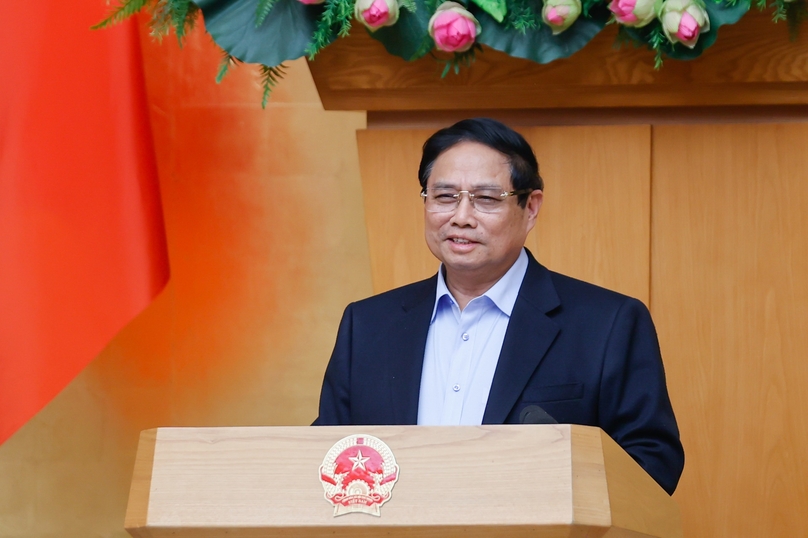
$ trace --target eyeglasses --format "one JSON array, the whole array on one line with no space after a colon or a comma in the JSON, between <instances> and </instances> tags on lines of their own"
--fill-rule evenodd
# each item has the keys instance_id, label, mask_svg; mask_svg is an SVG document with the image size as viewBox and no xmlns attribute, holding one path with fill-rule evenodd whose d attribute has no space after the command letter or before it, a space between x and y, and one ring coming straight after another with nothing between
<instances>
[{"instance_id":1,"label":"eyeglasses","mask_svg":"<svg viewBox=\"0 0 808 538\"><path fill-rule=\"evenodd\" d=\"M446 213L455 211L458 207L463 193L467 196L473 208L481 213L496 213L506 206L503 203L508 197L531 193L534 189L524 189L506 192L498 188L481 188L470 191L466 190L459 191L451 188L424 188L420 194L424 201L426 211L434 213Z\"/></svg>"}]
</instances>

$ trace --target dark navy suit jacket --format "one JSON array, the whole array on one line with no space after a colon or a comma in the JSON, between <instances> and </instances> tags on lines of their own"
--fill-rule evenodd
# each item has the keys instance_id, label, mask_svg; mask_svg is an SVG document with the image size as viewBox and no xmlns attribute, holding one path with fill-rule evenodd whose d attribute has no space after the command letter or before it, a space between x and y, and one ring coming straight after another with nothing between
<instances>
[{"instance_id":1,"label":"dark navy suit jacket","mask_svg":"<svg viewBox=\"0 0 808 538\"><path fill-rule=\"evenodd\" d=\"M559 422L601 427L669 493L674 491L684 466L684 454L668 393L655 329L648 310L640 301L545 269L532 256L509 322L483 418L483 424L518 423L521 409L536 403ZM420 382L426 342L436 293L437 276L348 305L342 318L335 347L325 374L316 425L411 425L417 422Z\"/></svg>"}]
</instances>

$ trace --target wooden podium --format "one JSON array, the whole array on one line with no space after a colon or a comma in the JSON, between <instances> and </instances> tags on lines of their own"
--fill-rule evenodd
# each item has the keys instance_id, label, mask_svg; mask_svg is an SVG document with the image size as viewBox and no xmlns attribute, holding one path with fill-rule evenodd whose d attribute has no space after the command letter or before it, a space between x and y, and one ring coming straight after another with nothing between
<instances>
[{"instance_id":1,"label":"wooden podium","mask_svg":"<svg viewBox=\"0 0 808 538\"><path fill-rule=\"evenodd\" d=\"M573 425L504 425L473 427L419 427L413 426L161 428L141 433L125 524L129 533L138 538L177 537L245 538L279 536L478 537L677 537L682 535L679 511L674 501L607 435L597 428ZM378 438L388 446L398 466L397 481L378 515L351 513L337 516L321 482L321 464L338 441L354 435Z\"/></svg>"}]
</instances>

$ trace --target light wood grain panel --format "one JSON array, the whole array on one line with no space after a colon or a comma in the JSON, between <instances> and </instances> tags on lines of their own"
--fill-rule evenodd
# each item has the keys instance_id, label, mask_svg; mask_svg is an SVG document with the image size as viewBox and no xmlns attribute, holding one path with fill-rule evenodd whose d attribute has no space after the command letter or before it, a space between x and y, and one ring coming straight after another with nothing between
<instances>
[{"instance_id":1,"label":"light wood grain panel","mask_svg":"<svg viewBox=\"0 0 808 538\"><path fill-rule=\"evenodd\" d=\"M157 433L151 478L151 498L146 531L154 536L239 537L276 536L315 536L476 537L501 536L550 538L573 537L598 538L609 530L609 536L629 538L649 529L627 526L614 529L609 509L601 431L591 427L563 425L503 425L474 427L407 427L403 426L240 428L160 428ZM374 435L389 445L401 470L390 500L382 507L380 518L358 513L334 518L334 509L325 499L317 470L332 445L348 435ZM677 507L662 491L639 509L669 513ZM590 491L589 496L578 496L573 504L572 486ZM631 460L623 451L614 457ZM653 529L650 535L670 537Z\"/></svg>"},{"instance_id":2,"label":"light wood grain panel","mask_svg":"<svg viewBox=\"0 0 808 538\"><path fill-rule=\"evenodd\" d=\"M527 245L542 263L554 270L634 296L647 303L649 298L650 158L650 126L604 126L600 127L565 127L519 128L535 150L545 182L545 201L536 227L528 238ZM417 171L422 145L433 130L370 130L358 132L359 149L374 288L378 292L431 276L439 266L423 240L423 207L418 191Z\"/></svg>"},{"instance_id":3,"label":"light wood grain panel","mask_svg":"<svg viewBox=\"0 0 808 538\"><path fill-rule=\"evenodd\" d=\"M615 528L632 529L643 535L655 535L676 538L682 538L682 525L679 510L674 502L669 506L666 502L669 498L667 493L611 438L605 432L601 431L602 453L612 521Z\"/></svg>"},{"instance_id":4,"label":"light wood grain panel","mask_svg":"<svg viewBox=\"0 0 808 538\"><path fill-rule=\"evenodd\" d=\"M772 25L770 13L749 12L737 25L721 27L719 40L699 59L692 61L667 60L661 70L654 70L652 53L645 49L614 49L616 27L606 28L582 50L571 57L544 65L511 57L486 47L472 68L440 79L441 66L428 56L412 63L386 53L383 46L361 31L338 41L323 51L309 65L325 109L333 110L521 109L526 108L619 107L794 104L808 104L808 34L802 32L796 41L789 41L785 24Z\"/></svg>"},{"instance_id":5,"label":"light wood grain panel","mask_svg":"<svg viewBox=\"0 0 808 538\"><path fill-rule=\"evenodd\" d=\"M330 530L307 527L285 528L280 530L251 527L230 527L225 530L211 530L207 528L194 528L184 527L155 529L147 538L566 538L606 538L602 529L592 529L585 527L576 527L570 528L566 526L544 527L511 527L506 530L499 526L447 527L411 530L397 529L393 531L385 527L364 527L358 526L336 532ZM615 535L610 528L608 538L653 538L621 529L614 529Z\"/></svg>"},{"instance_id":6,"label":"light wood grain panel","mask_svg":"<svg viewBox=\"0 0 808 538\"><path fill-rule=\"evenodd\" d=\"M687 458L682 480L675 496L682 508L686 537L805 536L808 525L808 431L805 418L808 414L808 253L808 124L782 125L686 126L655 127L653 141L653 207L652 306L665 355L670 391L680 425Z\"/></svg>"},{"instance_id":7,"label":"light wood grain panel","mask_svg":"<svg viewBox=\"0 0 808 538\"><path fill-rule=\"evenodd\" d=\"M148 529L141 529L147 525L152 472L157 429L141 431L132 479L124 526L134 530L130 533L137 538L149 538Z\"/></svg>"},{"instance_id":8,"label":"light wood grain panel","mask_svg":"<svg viewBox=\"0 0 808 538\"><path fill-rule=\"evenodd\" d=\"M587 127L548 127L520 129L534 149L540 164L540 172L545 180L545 199L536 227L529 237L527 245L544 265L553 270L633 296L649 304L650 216L650 126L592 126Z\"/></svg>"},{"instance_id":9,"label":"light wood grain panel","mask_svg":"<svg viewBox=\"0 0 808 538\"><path fill-rule=\"evenodd\" d=\"M577 522L609 527L612 523L611 505L609 501L608 486L606 482L606 471L602 444L600 436L588 435L589 431L584 429L573 428L571 432L573 449L572 454L572 489L573 497L572 501ZM599 476L600 480L592 480L592 476Z\"/></svg>"},{"instance_id":10,"label":"light wood grain panel","mask_svg":"<svg viewBox=\"0 0 808 538\"><path fill-rule=\"evenodd\" d=\"M304 522L310 527L384 527L489 525L493 523L563 525L572 521L569 461L569 432L563 428L533 429L533 433L485 428L331 427L327 428L253 428L197 429L192 436L179 429L161 429L155 464L154 488L150 524L180 526L183 521L201 525L291 528ZM333 516L334 508L325 500L317 469L333 444L350 434L371 434L390 445L400 469L400 477L393 490L391 500L381 507L382 516ZM543 484L541 488L512 490L514 485Z\"/></svg>"},{"instance_id":11,"label":"light wood grain panel","mask_svg":"<svg viewBox=\"0 0 808 538\"><path fill-rule=\"evenodd\" d=\"M437 270L439 263L427 248L424 237L423 207L417 173L421 155L421 146L434 130L379 131L359 130L357 134L360 168L362 179L365 214L370 252L373 289L377 293L432 276Z\"/></svg>"}]
</instances>

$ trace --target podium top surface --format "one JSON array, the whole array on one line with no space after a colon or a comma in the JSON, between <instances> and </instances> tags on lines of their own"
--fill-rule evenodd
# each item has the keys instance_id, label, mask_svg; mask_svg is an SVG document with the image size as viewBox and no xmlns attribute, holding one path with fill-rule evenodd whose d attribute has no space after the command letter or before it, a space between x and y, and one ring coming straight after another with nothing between
<instances>
[{"instance_id":1,"label":"podium top surface","mask_svg":"<svg viewBox=\"0 0 808 538\"><path fill-rule=\"evenodd\" d=\"M182 536L424 536L586 536L681 536L679 513L674 501L621 449L600 429L573 425L506 425L469 427L372 426L314 427L165 428L142 432L126 518L126 529L135 537Z\"/></svg>"}]
</instances>

